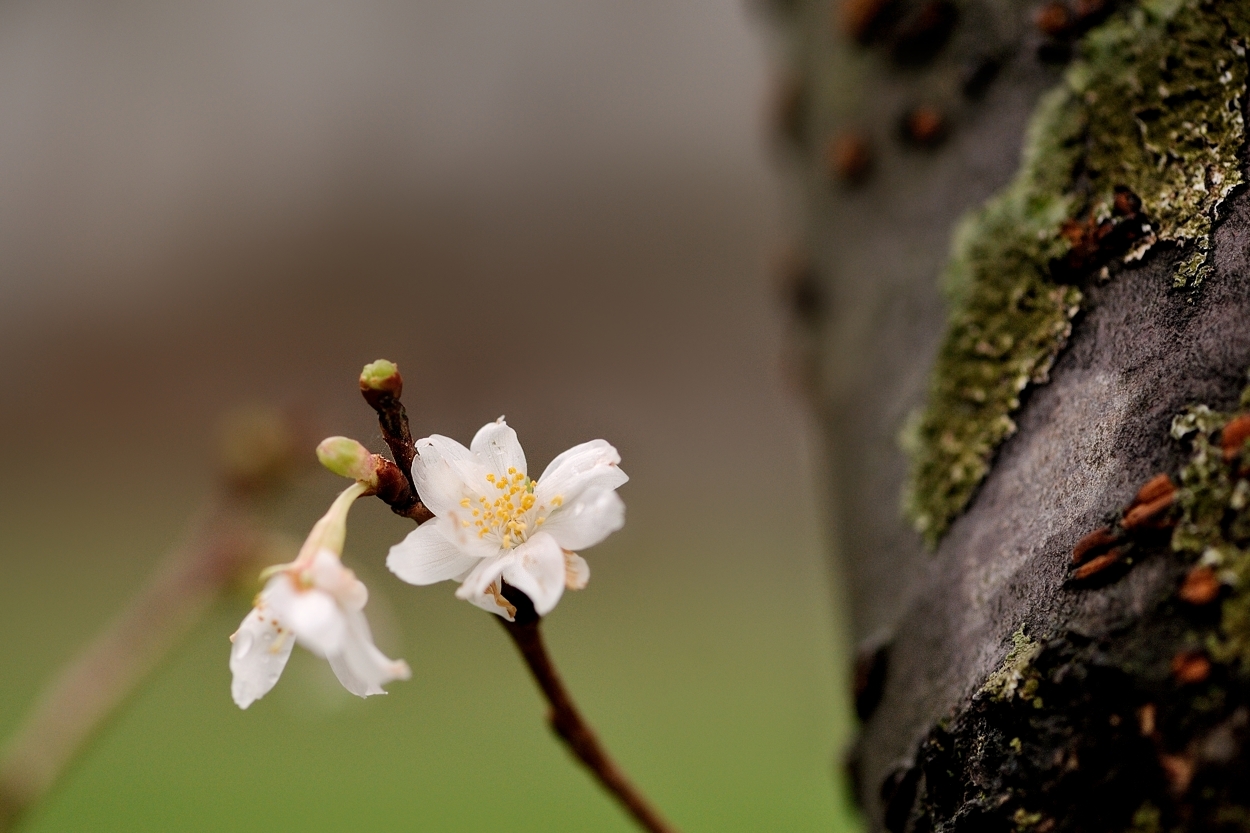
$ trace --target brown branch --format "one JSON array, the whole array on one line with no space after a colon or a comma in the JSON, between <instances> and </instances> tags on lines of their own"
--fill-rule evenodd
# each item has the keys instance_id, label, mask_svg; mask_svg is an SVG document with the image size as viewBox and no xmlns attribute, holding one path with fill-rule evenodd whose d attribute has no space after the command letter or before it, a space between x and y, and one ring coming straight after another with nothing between
<instances>
[{"instance_id":1,"label":"brown branch","mask_svg":"<svg viewBox=\"0 0 1250 833\"><path fill-rule=\"evenodd\" d=\"M402 377L394 364L381 359L365 367L360 377L361 394L378 415L382 437L391 451L396 465L379 469L379 485L376 495L389 505L395 513L413 520L420 525L434 516L423 504L412 479L411 468L416 452L405 407L400 400L403 384Z\"/></svg>"},{"instance_id":2,"label":"brown branch","mask_svg":"<svg viewBox=\"0 0 1250 833\"><path fill-rule=\"evenodd\" d=\"M629 780L603 748L593 730L581 715L564 685L546 649L540 630L540 620L527 596L514 588L504 584L503 594L517 609L514 622L498 619L519 650L536 682L550 705L548 720L553 731L641 826L652 833L676 833L676 828L666 821Z\"/></svg>"},{"instance_id":3,"label":"brown branch","mask_svg":"<svg viewBox=\"0 0 1250 833\"><path fill-rule=\"evenodd\" d=\"M379 462L376 471L378 483L374 494L390 506L393 512L403 517L409 518L419 525L433 518L433 514L420 500L411 486L408 479L398 466L388 460L378 457Z\"/></svg>"}]
</instances>

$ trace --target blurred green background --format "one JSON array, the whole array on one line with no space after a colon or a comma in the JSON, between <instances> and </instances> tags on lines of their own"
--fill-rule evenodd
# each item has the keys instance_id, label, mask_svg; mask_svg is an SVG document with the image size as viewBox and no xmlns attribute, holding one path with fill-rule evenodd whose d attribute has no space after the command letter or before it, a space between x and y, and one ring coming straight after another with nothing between
<instances>
[{"instance_id":1,"label":"blurred green background","mask_svg":"<svg viewBox=\"0 0 1250 833\"><path fill-rule=\"evenodd\" d=\"M11 733L51 676L118 610L182 533L210 491L214 424L233 405L261 401L293 408L314 432L349 434L382 449L354 382L361 364L384 355L402 366L415 434L446 433L462 440L503 412L519 433L534 471L567 446L602 435L622 450L628 525L586 555L593 573L588 589L567 595L545 625L551 649L575 697L627 772L683 831L853 830L838 763L850 732L843 628L822 510L823 456L785 369L786 319L768 272L786 237L785 191L768 150L769 30L742 2L533 2L98 4L33 0L0 11L0 270L0 665L0 733ZM384 571L385 550L410 528L373 501L354 510L345 559L371 587L369 615L381 648L410 662L414 678L364 702L342 692L326 666L298 649L275 691L244 713L230 703L227 638L247 611L253 587L219 603L102 732L22 831L470 830L632 830L631 825L545 730L543 702L492 617L452 598L453 585L409 588ZM317 472L269 509L275 527L300 538L342 484Z\"/></svg>"}]
</instances>

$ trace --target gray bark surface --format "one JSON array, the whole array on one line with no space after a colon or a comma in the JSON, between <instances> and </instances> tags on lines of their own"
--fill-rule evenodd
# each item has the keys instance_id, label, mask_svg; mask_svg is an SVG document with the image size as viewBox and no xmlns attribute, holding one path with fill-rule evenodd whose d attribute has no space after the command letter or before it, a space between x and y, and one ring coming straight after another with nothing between
<instances>
[{"instance_id":1,"label":"gray bark surface","mask_svg":"<svg viewBox=\"0 0 1250 833\"><path fill-rule=\"evenodd\" d=\"M1083 585L1069 581L1070 554L1076 542L1129 503L1141 484L1160 471L1176 473L1188 455L1168 434L1172 418L1192 403L1235 409L1250 360L1250 196L1231 198L1214 236L1213 274L1197 289L1171 288L1179 253L1160 246L1143 262L1080 286L1087 299L1047 383L1030 390L1015 417L1020 430L998 450L990 474L933 553L900 516L900 497L909 467L897 438L908 414L923 402L947 315L938 284L956 219L1006 185L1016 172L1027 122L1041 94L1056 84L1063 66L1038 59L1043 39L1032 26L1032 3L988 2L963 6L950 40L932 63L919 68L897 66L872 44L851 60L828 49L826 7L800 6L788 21L803 83L796 155L807 183L808 249L825 307L805 337L812 353L811 395L821 417L830 461L832 519L841 572L849 582L853 631L866 658L883 645L876 668L886 674L879 699L871 694L854 757L864 811L874 829L1104 829L1035 804L1043 816L1017 815L1013 826L968 815L968 801L935 797L943 788L920 763L934 743L949 750L1017 719L995 706L978 707L975 695L1005 659L1017 633L1060 641L1046 647L1060 667L1101 668L1102 659L1072 659L1088 645L1125 645L1113 666L1143 669L1114 684L1135 691L1110 721L1130 720L1143 686L1176 699L1158 668L1185 631L1169 601L1183 572L1162 541L1144 544L1132 567L1112 580ZM859 187L832 185L822 163L823 141L845 128L863 132L875 158L870 178ZM949 120L949 138L934 150L911 147L897 137L900 114L917 101L937 101ZM1003 66L982 97L960 95L959 80L988 55L1001 56ZM1058 714L1053 737L1091 732L1079 714ZM944 803L956 808L945 822L924 807ZM1142 788L1167 793L1166 784L1148 776ZM1128 740L1115 748L1155 760ZM1129 772L1133 765L1110 762L1106 772ZM970 764L954 780L980 777ZM1178 816L1184 829L1209 829ZM1003 806L1023 808L1018 793ZM1104 708L1095 690L1089 710Z\"/></svg>"}]
</instances>

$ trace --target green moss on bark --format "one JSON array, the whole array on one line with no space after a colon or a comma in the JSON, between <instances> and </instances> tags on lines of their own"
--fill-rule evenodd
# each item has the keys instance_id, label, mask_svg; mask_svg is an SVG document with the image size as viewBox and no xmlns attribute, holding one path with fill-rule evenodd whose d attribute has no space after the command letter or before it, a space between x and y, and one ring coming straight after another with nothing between
<instances>
[{"instance_id":1,"label":"green moss on bark","mask_svg":"<svg viewBox=\"0 0 1250 833\"><path fill-rule=\"evenodd\" d=\"M1012 418L1028 385L1042 383L1068 337L1083 297L1076 284L1114 259L1137 260L1159 241L1185 247L1175 278L1178 286L1197 286L1207 270L1212 225L1225 198L1243 181L1238 158L1246 137L1241 104L1247 86L1246 37L1250 30L1250 9L1239 3L1156 0L1123 11L1087 35L1064 83L1041 101L1026 139L1022 166L1011 186L959 223L943 280L951 306L949 326L938 356L927 407L909 426L905 443L912 457L912 475L904 498L905 512L930 545L935 545L987 475L994 452L1017 428Z\"/></svg>"},{"instance_id":2,"label":"green moss on bark","mask_svg":"<svg viewBox=\"0 0 1250 833\"><path fill-rule=\"evenodd\" d=\"M1231 460L1225 459L1224 450L1217 438L1235 414L1221 414L1199 404L1174 420L1172 431L1174 438L1190 440L1193 451L1190 462L1180 471L1178 501L1182 515L1172 538L1172 549L1215 571L1223 588L1224 598L1222 604L1219 630L1210 636L1207 646L1214 660L1238 664L1242 670L1250 670L1250 446L1243 446ZM1241 408L1250 410L1250 387L1242 395Z\"/></svg>"},{"instance_id":3,"label":"green moss on bark","mask_svg":"<svg viewBox=\"0 0 1250 833\"><path fill-rule=\"evenodd\" d=\"M1017 696L1025 700L1034 701L1039 678L1032 664L1042 650L1042 646L1027 636L1022 625L1012 636L1013 645L1001 665L985 682L978 694L1002 701L1010 699Z\"/></svg>"}]
</instances>

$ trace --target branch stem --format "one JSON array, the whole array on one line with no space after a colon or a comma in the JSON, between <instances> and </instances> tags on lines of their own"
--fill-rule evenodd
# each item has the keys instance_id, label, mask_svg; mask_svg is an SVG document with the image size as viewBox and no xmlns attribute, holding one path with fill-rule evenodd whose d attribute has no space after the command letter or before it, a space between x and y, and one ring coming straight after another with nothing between
<instances>
[{"instance_id":1,"label":"branch stem","mask_svg":"<svg viewBox=\"0 0 1250 833\"><path fill-rule=\"evenodd\" d=\"M593 730L581 715L564 685L546 649L540 630L540 621L519 616L515 623L499 619L521 654L550 707L548 718L551 728L570 750L643 828L651 833L676 833L676 828L669 824L628 779L602 746Z\"/></svg>"},{"instance_id":2,"label":"branch stem","mask_svg":"<svg viewBox=\"0 0 1250 833\"><path fill-rule=\"evenodd\" d=\"M382 436L392 454L395 464L379 471L379 487L375 494L390 506L397 515L410 518L420 525L434 516L422 503L411 474L412 463L416 453L406 410L401 399L403 381L398 369L388 362L383 362L391 371L383 378L376 378L368 372L372 366L367 366L361 377L360 389L363 397L377 415Z\"/></svg>"}]
</instances>

